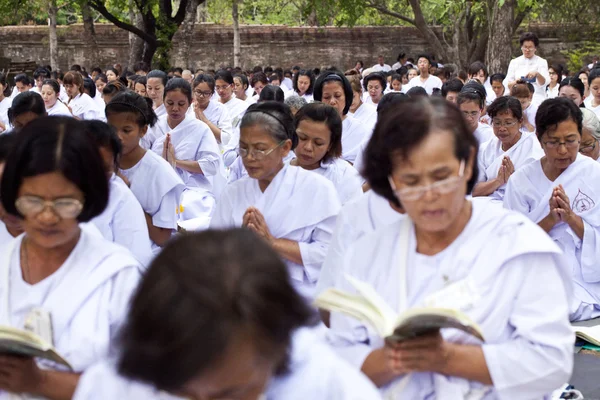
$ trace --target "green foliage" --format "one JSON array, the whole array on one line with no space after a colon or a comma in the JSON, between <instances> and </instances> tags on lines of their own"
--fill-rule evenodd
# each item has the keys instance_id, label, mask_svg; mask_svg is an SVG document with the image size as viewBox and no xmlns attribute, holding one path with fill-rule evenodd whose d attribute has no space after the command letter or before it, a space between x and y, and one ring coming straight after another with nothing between
<instances>
[{"instance_id":1,"label":"green foliage","mask_svg":"<svg viewBox=\"0 0 600 400\"><path fill-rule=\"evenodd\" d=\"M567 58L567 66L570 71L574 72L580 70L584 66L591 62L593 56L597 56L600 55L600 43L595 42L591 41L585 41L581 47L574 48L561 53Z\"/></svg>"}]
</instances>

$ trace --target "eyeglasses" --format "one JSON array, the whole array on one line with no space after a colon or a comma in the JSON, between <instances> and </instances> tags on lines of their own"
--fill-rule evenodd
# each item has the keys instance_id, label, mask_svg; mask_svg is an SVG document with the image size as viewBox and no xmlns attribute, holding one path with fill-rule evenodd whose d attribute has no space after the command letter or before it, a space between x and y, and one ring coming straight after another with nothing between
<instances>
[{"instance_id":1,"label":"eyeglasses","mask_svg":"<svg viewBox=\"0 0 600 400\"><path fill-rule=\"evenodd\" d=\"M393 181L391 176L388 176L388 180L393 191L397 198L404 201L416 201L420 199L429 191L434 191L442 195L450 193L457 189L463 178L465 166L465 160L461 160L458 176L453 176L426 186L411 187L402 189L396 189L395 183Z\"/></svg>"},{"instance_id":2,"label":"eyeglasses","mask_svg":"<svg viewBox=\"0 0 600 400\"><path fill-rule=\"evenodd\" d=\"M536 49L535 47L521 47L521 50L524 51L532 51Z\"/></svg>"},{"instance_id":3,"label":"eyeglasses","mask_svg":"<svg viewBox=\"0 0 600 400\"><path fill-rule=\"evenodd\" d=\"M509 121L493 120L492 123L493 127L498 127L496 128L504 127L509 128L513 127L518 124L518 121Z\"/></svg>"},{"instance_id":4,"label":"eyeglasses","mask_svg":"<svg viewBox=\"0 0 600 400\"><path fill-rule=\"evenodd\" d=\"M462 111L462 113L465 117L476 118L480 115L480 111L470 111L472 112L466 111Z\"/></svg>"},{"instance_id":5,"label":"eyeglasses","mask_svg":"<svg viewBox=\"0 0 600 400\"><path fill-rule=\"evenodd\" d=\"M382 89L381 86L368 86L367 89L369 91L380 90Z\"/></svg>"},{"instance_id":6,"label":"eyeglasses","mask_svg":"<svg viewBox=\"0 0 600 400\"><path fill-rule=\"evenodd\" d=\"M213 92L209 91L194 91L194 94L198 97L207 97L212 96Z\"/></svg>"},{"instance_id":7,"label":"eyeglasses","mask_svg":"<svg viewBox=\"0 0 600 400\"><path fill-rule=\"evenodd\" d=\"M249 156L247 155L252 155L253 158L258 161L262 160L269 155L278 148L283 145L286 141L287 140L283 140L276 146L269 150L258 150L254 148L249 150L250 149L244 148L239 148L239 153L242 158L246 158Z\"/></svg>"},{"instance_id":8,"label":"eyeglasses","mask_svg":"<svg viewBox=\"0 0 600 400\"><path fill-rule=\"evenodd\" d=\"M23 196L18 198L15 205L20 214L26 217L33 217L38 215L44 211L48 207L58 216L63 219L75 219L80 215L83 209L83 203L77 199L67 198L63 198L52 201L47 201L39 197L33 196Z\"/></svg>"},{"instance_id":9,"label":"eyeglasses","mask_svg":"<svg viewBox=\"0 0 600 400\"><path fill-rule=\"evenodd\" d=\"M543 142L546 147L550 149L556 149L563 145L568 149L573 149L578 147L580 143L580 140L577 140L574 139L570 140L566 140L565 142L553 141L547 141Z\"/></svg>"},{"instance_id":10,"label":"eyeglasses","mask_svg":"<svg viewBox=\"0 0 600 400\"><path fill-rule=\"evenodd\" d=\"M588 154L592 152L595 148L598 142L596 141L595 140L593 144L582 144L582 147L580 147L579 152L583 154Z\"/></svg>"}]
</instances>

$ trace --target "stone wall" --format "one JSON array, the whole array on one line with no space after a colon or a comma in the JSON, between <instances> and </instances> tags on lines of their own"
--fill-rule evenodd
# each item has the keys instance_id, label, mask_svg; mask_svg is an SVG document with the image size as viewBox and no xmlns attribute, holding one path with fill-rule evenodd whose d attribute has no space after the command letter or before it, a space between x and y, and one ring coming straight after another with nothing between
<instances>
[{"instance_id":1,"label":"stone wall","mask_svg":"<svg viewBox=\"0 0 600 400\"><path fill-rule=\"evenodd\" d=\"M316 67L335 65L344 69L352 67L356 60L363 60L367 66L374 64L378 54L385 54L387 63L392 64L400 50L414 56L423 50L430 51L430 47L414 27L384 27L328 28L272 26L241 26L241 35L243 67L250 68L255 65L291 66L295 65ZM127 63L129 50L128 33L109 24L98 24L96 28L100 52L92 54L83 39L83 25L59 26L58 33L60 66L64 69L75 63L89 67L95 65L103 67L119 62ZM37 61L49 64L48 31L47 26L9 26L0 28L0 56L15 61ZM194 68L214 68L232 63L233 32L231 27L211 24L201 24L196 29L191 58ZM563 26L545 25L536 25L528 28L538 33L541 41L539 54L549 59L561 60L561 51L579 44L584 38L577 33L577 28L567 29ZM176 48L179 39L176 35L173 41ZM515 52L519 51L515 44Z\"/></svg>"}]
</instances>

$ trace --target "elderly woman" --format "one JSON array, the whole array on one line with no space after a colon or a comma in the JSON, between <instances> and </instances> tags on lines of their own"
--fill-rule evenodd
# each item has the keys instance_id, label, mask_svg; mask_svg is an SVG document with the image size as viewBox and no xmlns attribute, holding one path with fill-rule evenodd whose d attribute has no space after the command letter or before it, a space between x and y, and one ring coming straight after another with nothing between
<instances>
[{"instance_id":1,"label":"elderly woman","mask_svg":"<svg viewBox=\"0 0 600 400\"><path fill-rule=\"evenodd\" d=\"M580 109L583 113L582 134L582 138L579 151L582 154L592 158L593 160L600 161L600 147L598 142L600 139L600 121L594 112L586 109Z\"/></svg>"},{"instance_id":2,"label":"elderly woman","mask_svg":"<svg viewBox=\"0 0 600 400\"><path fill-rule=\"evenodd\" d=\"M292 115L296 115L297 112L306 105L308 104L307 100L303 97L297 96L290 96L284 100L284 102L290 109L292 113Z\"/></svg>"},{"instance_id":3,"label":"elderly woman","mask_svg":"<svg viewBox=\"0 0 600 400\"><path fill-rule=\"evenodd\" d=\"M81 373L94 363L105 357L123 321L130 297L140 278L140 266L127 249L113 244L80 227L80 222L87 222L102 213L108 203L109 187L101 155L86 133L83 123L67 117L46 117L31 122L17 135L13 149L6 162L0 187L3 208L10 214L21 219L24 233L13 240L0 244L0 296L2 300L0 324L22 329L26 326L54 346L73 367L73 372L68 372L53 363L38 364L34 359L3 355L0 359L0 399L15 398L7 392L18 395L57 399L71 398Z\"/></svg>"},{"instance_id":4,"label":"elderly woman","mask_svg":"<svg viewBox=\"0 0 600 400\"><path fill-rule=\"evenodd\" d=\"M562 249L568 262L575 290L571 300L570 316L572 320L583 320L600 316L600 270L597 263L600 252L600 224L599 215L600 209L595 203L598 199L600 176L600 165L594 160L579 153L582 141L582 111L571 101L563 98L547 99L539 108L536 118L537 134L545 154L539 161L531 163L515 172L508 183L504 199L504 206L522 213L545 230Z\"/></svg>"},{"instance_id":5,"label":"elderly woman","mask_svg":"<svg viewBox=\"0 0 600 400\"><path fill-rule=\"evenodd\" d=\"M456 330L444 330L397 342L380 338L371 327L351 318L335 313L331 316L330 340L335 349L369 377L389 398L404 399L543 398L570 377L573 361L573 336L568 319L570 287L559 248L527 218L485 202L469 201L466 197L474 186L477 175L477 141L468 129L459 110L445 100L424 98L401 103L382 115L367 148L365 176L375 192L385 197L393 208L406 213L407 217L364 236L353 244L345 256L344 269L346 275L370 284L395 311L402 312L415 307L441 307L461 310L479 325L485 338L485 343ZM352 287L343 277L335 285L352 292ZM402 135L396 134L399 126L403 127Z\"/></svg>"},{"instance_id":6,"label":"elderly woman","mask_svg":"<svg viewBox=\"0 0 600 400\"><path fill-rule=\"evenodd\" d=\"M211 228L224 228L245 226L267 240L286 262L295 287L308 298L312 296L331 237L340 204L335 188L329 180L307 170L286 165L284 160L298 141L294 128L293 118L287 106L273 101L251 106L241 122L241 134L239 142L239 153L248 176L228 185L220 198L211 222Z\"/></svg>"}]
</instances>

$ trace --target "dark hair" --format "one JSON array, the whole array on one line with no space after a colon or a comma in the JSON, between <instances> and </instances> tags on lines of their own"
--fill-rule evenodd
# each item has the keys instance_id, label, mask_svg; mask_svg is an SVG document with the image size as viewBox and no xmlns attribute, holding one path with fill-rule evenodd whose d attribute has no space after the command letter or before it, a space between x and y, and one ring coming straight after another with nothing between
<instances>
[{"instance_id":1,"label":"dark hair","mask_svg":"<svg viewBox=\"0 0 600 400\"><path fill-rule=\"evenodd\" d=\"M517 120L521 121L523 117L523 112L522 107L520 102L517 98L510 96L502 96L497 98L487 107L487 112L490 118L494 119L497 115L506 111L511 111L513 115Z\"/></svg>"},{"instance_id":2,"label":"dark hair","mask_svg":"<svg viewBox=\"0 0 600 400\"><path fill-rule=\"evenodd\" d=\"M147 77L145 76L138 76L135 81L135 84L141 84L145 86L146 86L147 82Z\"/></svg>"},{"instance_id":3,"label":"dark hair","mask_svg":"<svg viewBox=\"0 0 600 400\"><path fill-rule=\"evenodd\" d=\"M164 87L165 86L166 86L168 81L168 77L166 73L160 70L152 70L146 75L147 79L148 80L152 78L157 78L161 80Z\"/></svg>"},{"instance_id":4,"label":"dark hair","mask_svg":"<svg viewBox=\"0 0 600 400\"><path fill-rule=\"evenodd\" d=\"M117 70L116 68L112 67L108 67L107 69L106 67L105 74L107 74L107 72L112 71L116 76L118 80L120 76L120 74Z\"/></svg>"},{"instance_id":5,"label":"dark hair","mask_svg":"<svg viewBox=\"0 0 600 400\"><path fill-rule=\"evenodd\" d=\"M490 76L490 84L496 81L498 81L502 83L503 85L504 80L506 77L506 75L502 73L495 73Z\"/></svg>"},{"instance_id":6,"label":"dark hair","mask_svg":"<svg viewBox=\"0 0 600 400\"><path fill-rule=\"evenodd\" d=\"M409 98L406 94L402 93L395 92L391 92L384 95L381 99L377 105L377 114L379 115L383 112L399 103L405 101Z\"/></svg>"},{"instance_id":7,"label":"dark hair","mask_svg":"<svg viewBox=\"0 0 600 400\"><path fill-rule=\"evenodd\" d=\"M281 80L280 76L276 73L274 73L270 75L269 80L271 82L275 81L273 80L281 81Z\"/></svg>"},{"instance_id":8,"label":"dark hair","mask_svg":"<svg viewBox=\"0 0 600 400\"><path fill-rule=\"evenodd\" d=\"M406 57L406 53L402 52L401 51L398 55L397 60L398 62L402 59Z\"/></svg>"},{"instance_id":9,"label":"dark hair","mask_svg":"<svg viewBox=\"0 0 600 400\"><path fill-rule=\"evenodd\" d=\"M391 73L391 78L392 82L396 80L402 82L402 76L400 74L396 73Z\"/></svg>"},{"instance_id":10,"label":"dark hair","mask_svg":"<svg viewBox=\"0 0 600 400\"><path fill-rule=\"evenodd\" d=\"M50 77L50 71L44 68L38 68L34 71L33 75L34 79L41 77L45 79L51 78Z\"/></svg>"},{"instance_id":11,"label":"dark hair","mask_svg":"<svg viewBox=\"0 0 600 400\"><path fill-rule=\"evenodd\" d=\"M299 328L313 323L314 314L308 304L293 287L285 265L273 249L249 230L239 228L226 231L210 230L198 233L182 235L169 242L151 264L133 297L127 318L118 341L121 355L118 361L118 372L128 378L148 383L160 390L176 391L217 362L235 336L248 333L239 330L249 327L255 336L253 341L263 355L282 353L282 360L276 371L279 376L288 370L288 358L283 356L290 351L292 333Z\"/></svg>"},{"instance_id":12,"label":"dark hair","mask_svg":"<svg viewBox=\"0 0 600 400\"><path fill-rule=\"evenodd\" d=\"M445 99L449 92L460 93L462 89L464 86L463 82L459 79L457 78L453 78L443 83L441 90L441 94Z\"/></svg>"},{"instance_id":13,"label":"dark hair","mask_svg":"<svg viewBox=\"0 0 600 400\"><path fill-rule=\"evenodd\" d=\"M47 79L43 81L42 87L47 85L51 87L56 94L59 95L60 93L60 86L58 82L56 80L52 79Z\"/></svg>"},{"instance_id":14,"label":"dark hair","mask_svg":"<svg viewBox=\"0 0 600 400\"><path fill-rule=\"evenodd\" d=\"M137 118L136 121L139 127L147 125L151 127L157 122L157 117L152 107L152 100L146 97L143 97L134 92L129 91L125 91L114 96L106 106L105 112L107 119L111 114L126 113L131 113L135 114Z\"/></svg>"},{"instance_id":15,"label":"dark hair","mask_svg":"<svg viewBox=\"0 0 600 400\"><path fill-rule=\"evenodd\" d=\"M209 87L209 88L213 94L215 90L215 80L212 76L205 74L200 74L195 77L195 78L193 82L193 86L194 90L200 83L206 83Z\"/></svg>"},{"instance_id":16,"label":"dark hair","mask_svg":"<svg viewBox=\"0 0 600 400\"><path fill-rule=\"evenodd\" d=\"M563 68L560 64L553 64L551 65L550 65L549 69L553 69L556 74L557 74L558 78L557 80L560 85L560 81L562 80Z\"/></svg>"},{"instance_id":17,"label":"dark hair","mask_svg":"<svg viewBox=\"0 0 600 400\"><path fill-rule=\"evenodd\" d=\"M315 77L313 71L309 69L303 69L298 72L294 77L293 82L293 90L297 93L299 93L298 84L298 80L300 76L305 76L309 78L310 82L309 88L307 89L306 94L313 94L315 82Z\"/></svg>"},{"instance_id":18,"label":"dark hair","mask_svg":"<svg viewBox=\"0 0 600 400\"><path fill-rule=\"evenodd\" d=\"M32 91L25 91L27 92L20 93L13 99L11 107L8 110L8 118L10 123L14 125L14 121L18 116L28 112L32 112L40 117L46 116L47 115L44 102L40 94Z\"/></svg>"},{"instance_id":19,"label":"dark hair","mask_svg":"<svg viewBox=\"0 0 600 400\"><path fill-rule=\"evenodd\" d=\"M134 64L133 69L134 72L141 71L148 73L150 70L150 66L145 62L141 61Z\"/></svg>"},{"instance_id":20,"label":"dark hair","mask_svg":"<svg viewBox=\"0 0 600 400\"><path fill-rule=\"evenodd\" d=\"M336 109L329 105L323 103L315 102L316 103L311 103L299 109L295 116L294 124L296 131L301 121L306 120L310 120L316 122L321 122L326 124L330 132L330 146L322 160L322 161L326 162L333 159L341 157L342 153L342 121Z\"/></svg>"},{"instance_id":21,"label":"dark hair","mask_svg":"<svg viewBox=\"0 0 600 400\"><path fill-rule=\"evenodd\" d=\"M121 81L117 80L109 82L107 85L106 84L102 90L102 95L113 96L120 92L126 91L127 89L126 85L124 85Z\"/></svg>"},{"instance_id":22,"label":"dark hair","mask_svg":"<svg viewBox=\"0 0 600 400\"><path fill-rule=\"evenodd\" d=\"M73 64L72 66L71 64L70 71L72 71L82 72L82 67L78 64Z\"/></svg>"},{"instance_id":23,"label":"dark hair","mask_svg":"<svg viewBox=\"0 0 600 400\"><path fill-rule=\"evenodd\" d=\"M31 80L27 74L21 73L22 74L17 74L14 78L15 85L17 83L21 83L26 86L33 86L33 84Z\"/></svg>"},{"instance_id":24,"label":"dark hair","mask_svg":"<svg viewBox=\"0 0 600 400\"><path fill-rule=\"evenodd\" d=\"M247 110L243 117L240 125L240 129L249 126L259 125L266 130L279 142L285 140L291 140L293 149L297 146L298 140L294 127L294 118L289 107L283 103L272 101L265 101L265 102L253 104Z\"/></svg>"},{"instance_id":25,"label":"dark hair","mask_svg":"<svg viewBox=\"0 0 600 400\"><path fill-rule=\"evenodd\" d=\"M590 72L588 78L588 82L590 86L595 78L596 79L600 77L600 67L594 67Z\"/></svg>"},{"instance_id":26,"label":"dark hair","mask_svg":"<svg viewBox=\"0 0 600 400\"><path fill-rule=\"evenodd\" d=\"M379 115L373 134L365 150L365 166L362 174L375 192L400 207L400 202L395 196L388 179L393 169L393 159L398 155L406 157L410 151L420 144L433 131L440 130L450 132L454 137L454 155L461 160L468 160L471 156L472 151L475 151L472 176L467 185L467 194L470 194L477 180L478 175L477 158L478 143L476 138L469 130L459 109L442 98L419 98L403 102ZM402 127L402 134L398 135L398 127Z\"/></svg>"},{"instance_id":27,"label":"dark hair","mask_svg":"<svg viewBox=\"0 0 600 400\"><path fill-rule=\"evenodd\" d=\"M165 86L163 99L168 93L172 91L179 91L186 96L191 106L192 100L192 89L190 84L183 78L176 77L171 79L170 79L166 86Z\"/></svg>"},{"instance_id":28,"label":"dark hair","mask_svg":"<svg viewBox=\"0 0 600 400\"><path fill-rule=\"evenodd\" d=\"M16 141L16 134L10 132L0 135L0 163L5 163L9 156L12 152Z\"/></svg>"},{"instance_id":29,"label":"dark hair","mask_svg":"<svg viewBox=\"0 0 600 400\"><path fill-rule=\"evenodd\" d=\"M241 73L239 74L235 74L233 77L234 79L237 78L241 80L242 86L250 87L249 86L249 82L247 77L245 74L241 74Z\"/></svg>"},{"instance_id":30,"label":"dark hair","mask_svg":"<svg viewBox=\"0 0 600 400\"><path fill-rule=\"evenodd\" d=\"M214 79L216 83L217 80L222 80L226 82L227 84L232 85L233 83L233 77L230 71L222 69L216 72Z\"/></svg>"},{"instance_id":31,"label":"dark hair","mask_svg":"<svg viewBox=\"0 0 600 400\"><path fill-rule=\"evenodd\" d=\"M572 100L562 97L557 97L555 98L545 100L539 107L535 118L536 128L536 132L539 139L546 133L556 128L561 123L565 121L571 120L576 123L580 134L582 133L583 115L581 110Z\"/></svg>"},{"instance_id":32,"label":"dark hair","mask_svg":"<svg viewBox=\"0 0 600 400\"><path fill-rule=\"evenodd\" d=\"M423 87L419 86L414 86L408 90L406 94L411 98L425 97L429 97L427 91Z\"/></svg>"},{"instance_id":33,"label":"dark hair","mask_svg":"<svg viewBox=\"0 0 600 400\"><path fill-rule=\"evenodd\" d=\"M533 42L536 49L539 45L539 40L537 35L531 32L526 32L522 34L521 35L519 39L520 46L523 46L524 42L527 41L531 41Z\"/></svg>"},{"instance_id":34,"label":"dark hair","mask_svg":"<svg viewBox=\"0 0 600 400\"><path fill-rule=\"evenodd\" d=\"M433 65L432 57L429 55L425 53L424 53L417 55L417 63L420 58L424 58L427 59L431 67L432 64Z\"/></svg>"},{"instance_id":35,"label":"dark hair","mask_svg":"<svg viewBox=\"0 0 600 400\"><path fill-rule=\"evenodd\" d=\"M468 74L472 76L477 74L480 70L483 70L486 78L488 77L488 73L487 68L484 63L480 61L476 61L469 66L468 70Z\"/></svg>"},{"instance_id":36,"label":"dark hair","mask_svg":"<svg viewBox=\"0 0 600 400\"><path fill-rule=\"evenodd\" d=\"M368 82L372 80L378 80L381 85L384 92L387 86L387 81L385 75L379 72L373 72L365 77L363 80L363 86L365 91L369 90L368 89Z\"/></svg>"},{"instance_id":37,"label":"dark hair","mask_svg":"<svg viewBox=\"0 0 600 400\"><path fill-rule=\"evenodd\" d=\"M101 73L99 74L98 74L94 80L94 82L97 82L99 80L105 83L106 85L108 82L107 76Z\"/></svg>"},{"instance_id":38,"label":"dark hair","mask_svg":"<svg viewBox=\"0 0 600 400\"><path fill-rule=\"evenodd\" d=\"M585 92L585 87L582 81L577 77L567 77L561 81L559 87L559 91L565 86L569 86L574 88L578 90L581 96L583 97Z\"/></svg>"},{"instance_id":39,"label":"dark hair","mask_svg":"<svg viewBox=\"0 0 600 400\"><path fill-rule=\"evenodd\" d=\"M9 84L5 74L0 72L0 85L4 86L4 88L3 95L6 97L10 97L11 95L12 90Z\"/></svg>"},{"instance_id":40,"label":"dark hair","mask_svg":"<svg viewBox=\"0 0 600 400\"><path fill-rule=\"evenodd\" d=\"M102 69L99 67L94 67L91 71L92 73L97 72L95 73L101 74L103 73Z\"/></svg>"},{"instance_id":41,"label":"dark hair","mask_svg":"<svg viewBox=\"0 0 600 400\"><path fill-rule=\"evenodd\" d=\"M98 148L107 148L112 151L114 160L114 166L117 168L122 150L122 144L114 128L106 123L98 120L86 120L81 122L84 124L87 133Z\"/></svg>"},{"instance_id":42,"label":"dark hair","mask_svg":"<svg viewBox=\"0 0 600 400\"><path fill-rule=\"evenodd\" d=\"M52 71L51 74L52 79L59 80L61 80L62 81L64 77L64 73L59 70L55 70L57 71Z\"/></svg>"},{"instance_id":43,"label":"dark hair","mask_svg":"<svg viewBox=\"0 0 600 400\"><path fill-rule=\"evenodd\" d=\"M21 217L15 205L18 196L18 192L25 178L53 172L58 172L74 184L83 192L85 201L82 212L77 219L80 222L87 222L102 213L107 206L109 194L109 189L103 162L99 152L86 133L85 125L81 122L69 117L43 117L35 120L26 125L18 134L14 149L7 160L0 187L0 195L2 203L7 212L13 215Z\"/></svg>"},{"instance_id":44,"label":"dark hair","mask_svg":"<svg viewBox=\"0 0 600 400\"><path fill-rule=\"evenodd\" d=\"M258 102L273 101L283 103L285 99L284 91L278 86L270 85L266 85L261 92L259 96Z\"/></svg>"},{"instance_id":45,"label":"dark hair","mask_svg":"<svg viewBox=\"0 0 600 400\"><path fill-rule=\"evenodd\" d=\"M337 71L325 71L316 79L313 95L315 101L322 101L322 93L323 87L325 83L334 82L338 82L342 86L345 96L345 106L342 114L345 115L347 114L352 104L353 100L353 91L350 83L346 77L341 72Z\"/></svg>"},{"instance_id":46,"label":"dark hair","mask_svg":"<svg viewBox=\"0 0 600 400\"><path fill-rule=\"evenodd\" d=\"M255 73L254 73L251 79L251 87L253 87L257 84L255 83L261 82L265 85L268 85L269 83L266 75L262 72L257 72Z\"/></svg>"},{"instance_id":47,"label":"dark hair","mask_svg":"<svg viewBox=\"0 0 600 400\"><path fill-rule=\"evenodd\" d=\"M478 105L480 109L484 109L485 105L486 97L486 91L484 86L477 81L473 80L464 85L459 94L457 98L457 104L460 105L464 103L472 101Z\"/></svg>"},{"instance_id":48,"label":"dark hair","mask_svg":"<svg viewBox=\"0 0 600 400\"><path fill-rule=\"evenodd\" d=\"M83 77L79 72L73 71L69 71L64 75L63 82L64 85L74 85L78 87L78 89L79 93L83 93Z\"/></svg>"},{"instance_id":49,"label":"dark hair","mask_svg":"<svg viewBox=\"0 0 600 400\"><path fill-rule=\"evenodd\" d=\"M90 78L84 78L83 83L84 90L86 90L89 92L89 96L93 98L96 96L96 87L92 79Z\"/></svg>"}]
</instances>

